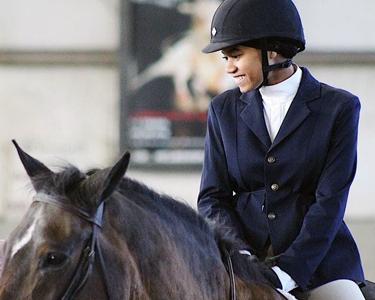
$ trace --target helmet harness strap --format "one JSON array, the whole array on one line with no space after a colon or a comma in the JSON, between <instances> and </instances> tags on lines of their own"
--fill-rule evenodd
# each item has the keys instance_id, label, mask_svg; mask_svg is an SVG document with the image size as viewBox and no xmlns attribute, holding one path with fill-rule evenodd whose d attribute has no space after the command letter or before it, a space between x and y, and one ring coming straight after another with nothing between
<instances>
[{"instance_id":1,"label":"helmet harness strap","mask_svg":"<svg viewBox=\"0 0 375 300\"><path fill-rule=\"evenodd\" d=\"M267 86L268 84L268 73L277 69L287 68L291 66L292 64L292 60L288 59L283 62L271 65L269 65L268 55L268 51L264 49L268 48L266 43L265 41L261 50L262 60L262 65L263 81L258 88L260 88L263 86Z\"/></svg>"}]
</instances>

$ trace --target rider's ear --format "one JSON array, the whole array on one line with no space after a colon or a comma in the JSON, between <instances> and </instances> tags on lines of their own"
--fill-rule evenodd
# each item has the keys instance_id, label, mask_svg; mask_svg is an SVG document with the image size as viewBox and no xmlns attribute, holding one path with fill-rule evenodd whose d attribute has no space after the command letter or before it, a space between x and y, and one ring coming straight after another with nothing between
<instances>
[{"instance_id":1,"label":"rider's ear","mask_svg":"<svg viewBox=\"0 0 375 300\"><path fill-rule=\"evenodd\" d=\"M124 176L129 164L130 158L130 154L129 152L125 152L125 153L122 157L110 170L108 174L103 183L103 187L101 193L100 201L104 200L111 195L118 185L123 177Z\"/></svg>"},{"instance_id":2,"label":"rider's ear","mask_svg":"<svg viewBox=\"0 0 375 300\"><path fill-rule=\"evenodd\" d=\"M41 175L49 176L53 174L53 172L49 169L42 163L25 152L23 151L15 140L11 140L15 146L21 161L27 173L30 178L35 190L38 191L40 187L39 187L37 183L34 179L38 176L43 176Z\"/></svg>"},{"instance_id":3,"label":"rider's ear","mask_svg":"<svg viewBox=\"0 0 375 300\"><path fill-rule=\"evenodd\" d=\"M278 53L274 51L268 51L268 58L271 59L275 59L277 57Z\"/></svg>"}]
</instances>

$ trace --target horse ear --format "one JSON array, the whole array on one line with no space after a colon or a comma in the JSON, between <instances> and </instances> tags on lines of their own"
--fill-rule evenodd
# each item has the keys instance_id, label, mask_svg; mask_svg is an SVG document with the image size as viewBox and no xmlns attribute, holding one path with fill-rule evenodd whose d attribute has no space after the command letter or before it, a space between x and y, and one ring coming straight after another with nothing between
<instances>
[{"instance_id":1,"label":"horse ear","mask_svg":"<svg viewBox=\"0 0 375 300\"><path fill-rule=\"evenodd\" d=\"M49 174L53 174L53 172L45 166L45 165L22 150L18 144L15 140L11 140L15 146L21 161L26 171L32 182L35 189L37 190L37 188L32 179L36 176L44 174L46 175Z\"/></svg>"},{"instance_id":2,"label":"horse ear","mask_svg":"<svg viewBox=\"0 0 375 300\"><path fill-rule=\"evenodd\" d=\"M103 187L103 191L102 189L100 200L102 201L111 195L123 177L128 167L130 159L130 154L129 152L125 152L125 153L122 157L111 169L104 182Z\"/></svg>"}]
</instances>

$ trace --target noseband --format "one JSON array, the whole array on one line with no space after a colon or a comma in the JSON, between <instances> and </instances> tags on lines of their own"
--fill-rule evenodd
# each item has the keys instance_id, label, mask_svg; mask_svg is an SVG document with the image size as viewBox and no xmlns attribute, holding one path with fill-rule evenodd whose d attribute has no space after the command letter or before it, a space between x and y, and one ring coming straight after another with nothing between
<instances>
[{"instance_id":1,"label":"noseband","mask_svg":"<svg viewBox=\"0 0 375 300\"><path fill-rule=\"evenodd\" d=\"M70 282L65 292L61 298L61 300L69 300L73 299L86 283L89 276L91 274L95 259L96 253L98 257L104 281L105 292L107 296L107 299L111 299L108 288L108 280L106 274L107 274L101 249L98 237L98 231L102 229L104 206L104 202L103 200L97 208L95 213L91 215L85 211L74 206L73 205L65 204L46 195L38 194L38 196L34 198L34 202L40 202L50 204L58 207L75 215L91 224L92 228L91 234L85 246L82 250L80 258Z\"/></svg>"}]
</instances>

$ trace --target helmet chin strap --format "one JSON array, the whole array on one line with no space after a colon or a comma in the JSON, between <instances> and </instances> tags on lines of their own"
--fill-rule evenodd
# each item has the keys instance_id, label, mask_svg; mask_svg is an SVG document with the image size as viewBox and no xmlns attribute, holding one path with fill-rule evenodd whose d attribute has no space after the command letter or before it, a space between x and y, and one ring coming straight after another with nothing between
<instances>
[{"instance_id":1,"label":"helmet chin strap","mask_svg":"<svg viewBox=\"0 0 375 300\"><path fill-rule=\"evenodd\" d=\"M271 65L269 65L268 55L268 51L263 49L261 50L262 60L262 67L263 77L263 81L258 88L258 89L262 87L263 86L267 86L268 84L268 76L269 72L273 71L277 69L287 68L291 66L292 64L292 60L290 59L288 59L283 62Z\"/></svg>"}]
</instances>

